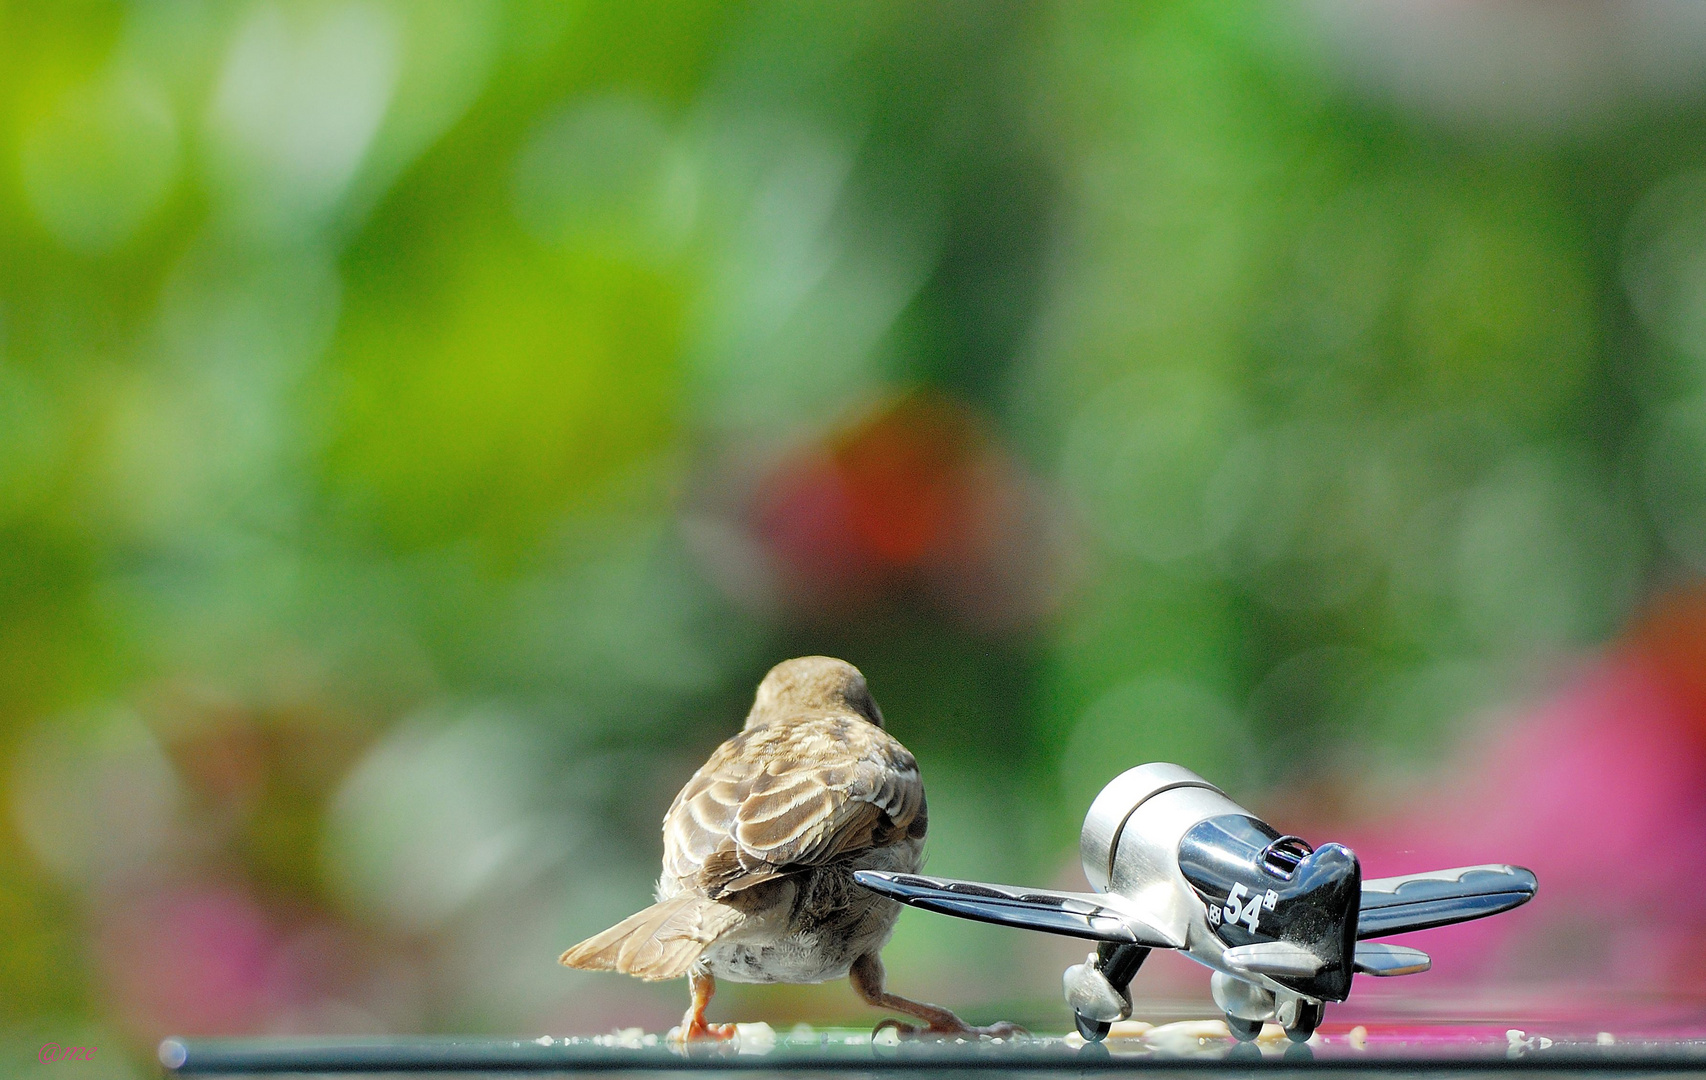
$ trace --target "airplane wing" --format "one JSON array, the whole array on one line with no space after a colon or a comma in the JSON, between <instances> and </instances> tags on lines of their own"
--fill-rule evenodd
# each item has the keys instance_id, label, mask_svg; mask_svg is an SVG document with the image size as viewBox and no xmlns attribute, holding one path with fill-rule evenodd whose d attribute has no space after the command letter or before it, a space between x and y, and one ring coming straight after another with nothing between
<instances>
[{"instance_id":1,"label":"airplane wing","mask_svg":"<svg viewBox=\"0 0 1706 1080\"><path fill-rule=\"evenodd\" d=\"M1312 951L1291 942L1278 940L1259 942L1227 949L1222 959L1233 971L1280 977L1300 978L1314 976L1325 966L1323 960ZM1425 953L1416 949L1376 942L1358 942L1354 956L1354 970L1359 973L1380 976L1393 976L1425 972L1431 968L1431 958Z\"/></svg>"},{"instance_id":2,"label":"airplane wing","mask_svg":"<svg viewBox=\"0 0 1706 1080\"><path fill-rule=\"evenodd\" d=\"M914 907L969 919L1087 939L1156 948L1179 948L1184 944L1139 918L1110 906L1103 895L1024 888L862 869L853 875L860 885Z\"/></svg>"},{"instance_id":3,"label":"airplane wing","mask_svg":"<svg viewBox=\"0 0 1706 1080\"><path fill-rule=\"evenodd\" d=\"M1357 930L1358 940L1436 927L1497 914L1523 904L1535 895L1537 884L1534 873L1522 868L1497 863L1362 881Z\"/></svg>"}]
</instances>

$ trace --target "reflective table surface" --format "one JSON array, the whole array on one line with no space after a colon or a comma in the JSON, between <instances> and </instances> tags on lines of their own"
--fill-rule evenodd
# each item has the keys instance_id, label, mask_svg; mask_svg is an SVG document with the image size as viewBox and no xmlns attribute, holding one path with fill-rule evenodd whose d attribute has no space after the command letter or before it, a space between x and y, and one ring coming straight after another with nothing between
<instances>
[{"instance_id":1,"label":"reflective table surface","mask_svg":"<svg viewBox=\"0 0 1706 1080\"><path fill-rule=\"evenodd\" d=\"M896 1040L890 1031L873 1040L869 1029L797 1027L779 1032L764 1024L742 1024L735 1039L678 1046L665 1035L632 1029L598 1036L499 1039L480 1037L308 1038L217 1040L167 1039L159 1048L168 1075L334 1074L427 1072L504 1073L625 1073L704 1070L751 1072L868 1074L886 1072L986 1071L1012 1073L1142 1071L1356 1071L1385 1073L1514 1071L1647 1073L1706 1071L1706 1021L1632 1018L1610 1027L1554 1019L1520 1027L1501 1022L1406 1018L1326 1025L1305 1045L1293 1045L1272 1025L1254 1044L1235 1044L1220 1020L1188 1020L1156 1025L1122 1023L1102 1044L1087 1044L1076 1035L1041 1034L1007 1040Z\"/></svg>"}]
</instances>

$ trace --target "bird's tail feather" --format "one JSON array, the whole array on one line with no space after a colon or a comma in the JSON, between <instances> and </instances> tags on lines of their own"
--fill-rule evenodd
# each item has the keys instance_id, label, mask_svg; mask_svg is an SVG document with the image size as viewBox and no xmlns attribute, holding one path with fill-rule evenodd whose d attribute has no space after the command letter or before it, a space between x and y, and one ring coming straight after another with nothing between
<instances>
[{"instance_id":1,"label":"bird's tail feather","mask_svg":"<svg viewBox=\"0 0 1706 1080\"><path fill-rule=\"evenodd\" d=\"M592 970L614 970L651 980L668 980L684 976L706 946L737 926L745 916L733 906L690 894L659 902L563 952L559 962L567 966Z\"/></svg>"}]
</instances>

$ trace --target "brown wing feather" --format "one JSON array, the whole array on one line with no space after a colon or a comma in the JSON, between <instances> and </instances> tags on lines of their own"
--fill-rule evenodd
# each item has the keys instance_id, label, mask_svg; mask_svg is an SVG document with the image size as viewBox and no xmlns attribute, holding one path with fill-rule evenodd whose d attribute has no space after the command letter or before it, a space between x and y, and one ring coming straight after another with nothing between
<instances>
[{"instance_id":1,"label":"brown wing feather","mask_svg":"<svg viewBox=\"0 0 1706 1080\"><path fill-rule=\"evenodd\" d=\"M925 799L915 760L893 737L861 718L833 713L747 729L723 744L681 791L665 819L665 875L718 896L905 835L920 819Z\"/></svg>"}]
</instances>

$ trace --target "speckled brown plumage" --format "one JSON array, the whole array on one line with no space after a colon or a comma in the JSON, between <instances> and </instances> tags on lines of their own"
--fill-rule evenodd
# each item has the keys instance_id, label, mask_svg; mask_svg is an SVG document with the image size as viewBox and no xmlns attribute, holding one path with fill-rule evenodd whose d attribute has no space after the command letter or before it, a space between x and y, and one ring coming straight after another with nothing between
<instances>
[{"instance_id":1,"label":"speckled brown plumage","mask_svg":"<svg viewBox=\"0 0 1706 1080\"><path fill-rule=\"evenodd\" d=\"M900 905L856 885L855 869L920 870L927 822L924 791L915 758L883 728L883 718L857 668L829 657L803 657L777 664L762 681L742 731L722 744L679 792L664 820L664 857L656 904L566 951L560 960L571 967L615 970L652 980L691 977L692 1003L681 1030L683 1039L728 1034L729 1026L708 1026L703 1014L718 975L735 981L806 983L848 976L866 1001L924 1019L932 1032L1008 1034L1012 1025L972 1029L948 1011L885 992L879 953L892 932ZM913 1026L886 1021L906 1032Z\"/></svg>"}]
</instances>

